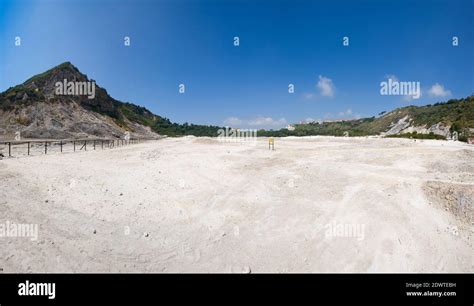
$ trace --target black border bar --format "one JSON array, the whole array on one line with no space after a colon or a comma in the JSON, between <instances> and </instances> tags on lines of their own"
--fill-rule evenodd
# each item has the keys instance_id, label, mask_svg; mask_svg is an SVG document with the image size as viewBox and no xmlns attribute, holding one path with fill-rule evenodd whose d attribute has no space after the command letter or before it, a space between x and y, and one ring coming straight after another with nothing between
<instances>
[{"instance_id":1,"label":"black border bar","mask_svg":"<svg viewBox=\"0 0 474 306\"><path fill-rule=\"evenodd\" d=\"M75 303L91 304L117 302L121 304L157 304L177 302L206 302L215 301L225 305L229 302L249 303L258 301L267 304L271 302L287 302L293 305L304 303L327 305L333 303L351 305L363 303L375 303L382 305L474 305L474 276L471 272L464 274L0 274L0 306L29 304L40 305L63 305ZM46 296L18 296L19 283L27 282L32 283L55 283L55 299L50 299ZM427 292L447 292L452 296L423 296ZM407 296L407 292L421 292L422 296Z\"/></svg>"}]
</instances>

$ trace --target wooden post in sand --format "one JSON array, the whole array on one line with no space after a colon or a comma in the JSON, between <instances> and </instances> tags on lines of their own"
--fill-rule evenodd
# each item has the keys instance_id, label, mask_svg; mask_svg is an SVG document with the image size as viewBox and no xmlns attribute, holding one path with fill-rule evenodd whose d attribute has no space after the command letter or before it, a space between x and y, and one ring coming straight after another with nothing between
<instances>
[{"instance_id":1,"label":"wooden post in sand","mask_svg":"<svg viewBox=\"0 0 474 306\"><path fill-rule=\"evenodd\" d=\"M274 139L275 138L271 137L269 139L269 151L270 149L274 150Z\"/></svg>"},{"instance_id":2,"label":"wooden post in sand","mask_svg":"<svg viewBox=\"0 0 474 306\"><path fill-rule=\"evenodd\" d=\"M26 143L28 144L28 157L30 154L30 142Z\"/></svg>"}]
</instances>

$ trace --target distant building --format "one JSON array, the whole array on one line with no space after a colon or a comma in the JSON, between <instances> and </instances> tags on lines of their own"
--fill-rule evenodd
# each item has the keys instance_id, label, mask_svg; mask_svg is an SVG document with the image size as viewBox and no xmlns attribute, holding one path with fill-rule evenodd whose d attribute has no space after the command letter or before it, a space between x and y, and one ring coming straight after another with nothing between
<instances>
[{"instance_id":1,"label":"distant building","mask_svg":"<svg viewBox=\"0 0 474 306\"><path fill-rule=\"evenodd\" d=\"M287 127L286 128L290 131L294 131L295 129L296 128L292 125L287 125Z\"/></svg>"}]
</instances>

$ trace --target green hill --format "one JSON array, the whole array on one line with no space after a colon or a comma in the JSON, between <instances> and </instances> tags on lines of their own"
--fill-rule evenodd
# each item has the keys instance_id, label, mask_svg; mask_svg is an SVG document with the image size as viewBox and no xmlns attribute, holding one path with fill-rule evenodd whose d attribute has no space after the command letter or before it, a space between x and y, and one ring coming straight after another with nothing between
<instances>
[{"instance_id":1,"label":"green hill","mask_svg":"<svg viewBox=\"0 0 474 306\"><path fill-rule=\"evenodd\" d=\"M154 114L144 107L120 101L111 97L104 88L95 84L95 96L92 100L84 96L63 96L55 94L55 84L64 80L82 82L96 81L90 79L69 62L65 62L43 73L33 76L22 84L11 88L0 94L0 128L5 136L15 131L24 131L30 138L48 137L57 138L61 137L98 136L119 137L124 131L134 132L136 137L150 137L154 133L171 136L187 135L204 136L216 136L219 127L215 126L172 123L169 119ZM93 112L97 115L90 114L86 112ZM96 119L103 121L98 123ZM78 110L77 106L83 109Z\"/></svg>"},{"instance_id":2,"label":"green hill","mask_svg":"<svg viewBox=\"0 0 474 306\"><path fill-rule=\"evenodd\" d=\"M462 99L452 99L446 102L423 106L409 106L396 109L388 113L385 113L378 117L364 118L363 119L339 121L325 122L320 123L316 122L305 124L296 124L294 130L282 129L275 131L259 131L259 136L297 136L320 135L343 136L347 132L349 136L362 136L386 134L392 137L404 137L427 138L436 138L441 139L446 138L447 132L457 131L460 136L460 140L466 140L470 133L470 129L474 129L474 96L470 96Z\"/></svg>"}]
</instances>

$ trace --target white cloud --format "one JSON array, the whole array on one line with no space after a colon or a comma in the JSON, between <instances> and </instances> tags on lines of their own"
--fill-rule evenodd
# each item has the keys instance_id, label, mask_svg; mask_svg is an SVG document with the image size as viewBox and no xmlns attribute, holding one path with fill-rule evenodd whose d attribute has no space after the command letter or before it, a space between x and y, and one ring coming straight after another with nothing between
<instances>
[{"instance_id":1,"label":"white cloud","mask_svg":"<svg viewBox=\"0 0 474 306\"><path fill-rule=\"evenodd\" d=\"M335 88L333 83L332 80L326 77L319 75L319 80L316 86L320 91L321 96L332 97L334 96Z\"/></svg>"},{"instance_id":2,"label":"white cloud","mask_svg":"<svg viewBox=\"0 0 474 306\"><path fill-rule=\"evenodd\" d=\"M351 116L352 114L352 110L350 109L345 110L347 111L339 112L339 116L342 117L347 116Z\"/></svg>"},{"instance_id":3,"label":"white cloud","mask_svg":"<svg viewBox=\"0 0 474 306\"><path fill-rule=\"evenodd\" d=\"M258 129L262 128L266 129L273 128L281 128L287 126L287 120L284 118L275 119L271 117L257 116L258 117L247 119L240 119L236 117L230 117L225 119L224 122L225 125L235 128L254 128Z\"/></svg>"},{"instance_id":4,"label":"white cloud","mask_svg":"<svg viewBox=\"0 0 474 306\"><path fill-rule=\"evenodd\" d=\"M231 126L235 126L240 125L242 124L242 120L238 119L240 118L234 117L229 117L225 119L223 123L226 125Z\"/></svg>"},{"instance_id":5,"label":"white cloud","mask_svg":"<svg viewBox=\"0 0 474 306\"><path fill-rule=\"evenodd\" d=\"M320 120L323 121L331 121L350 120L356 120L362 118L361 114L355 113L351 110L353 109L348 108L347 110L341 111L337 113L326 113L324 116L324 120Z\"/></svg>"},{"instance_id":6,"label":"white cloud","mask_svg":"<svg viewBox=\"0 0 474 306\"><path fill-rule=\"evenodd\" d=\"M279 126L287 124L287 122L285 118L281 118L277 120L270 117L265 117L259 116L259 117L252 119L248 121L248 125L253 126Z\"/></svg>"},{"instance_id":7,"label":"white cloud","mask_svg":"<svg viewBox=\"0 0 474 306\"><path fill-rule=\"evenodd\" d=\"M418 87L419 92L415 92L411 95L405 95L401 94L400 96L402 97L402 101L407 102L411 102L411 101L419 99L423 94L422 88ZM391 82L393 83L397 82L396 83L400 82L399 78L396 75L392 74L386 74L385 77L386 81L388 82L389 79L391 79Z\"/></svg>"},{"instance_id":8,"label":"white cloud","mask_svg":"<svg viewBox=\"0 0 474 306\"><path fill-rule=\"evenodd\" d=\"M419 94L419 95L417 99L412 95L405 95L402 97L402 101L406 102L410 102L414 100L416 100L423 96L423 89L422 91L420 87Z\"/></svg>"},{"instance_id":9,"label":"white cloud","mask_svg":"<svg viewBox=\"0 0 474 306\"><path fill-rule=\"evenodd\" d=\"M435 83L428 91L428 92L430 96L439 97L444 97L449 96L451 95L451 91L444 88L444 86L439 84L440 83Z\"/></svg>"}]
</instances>

